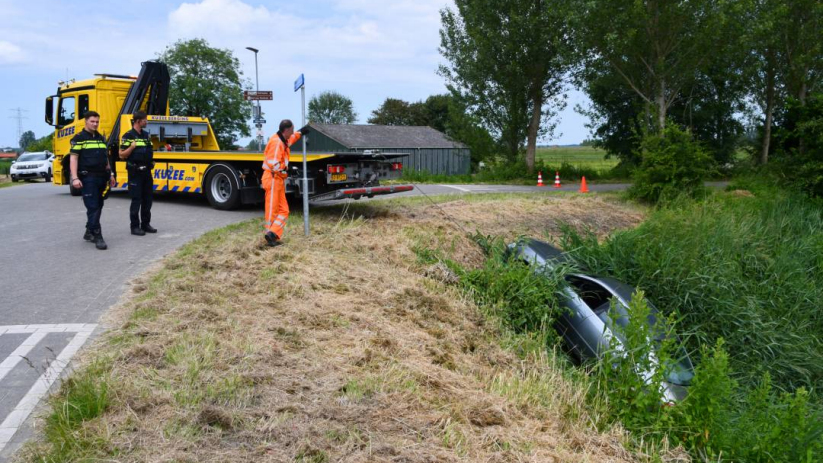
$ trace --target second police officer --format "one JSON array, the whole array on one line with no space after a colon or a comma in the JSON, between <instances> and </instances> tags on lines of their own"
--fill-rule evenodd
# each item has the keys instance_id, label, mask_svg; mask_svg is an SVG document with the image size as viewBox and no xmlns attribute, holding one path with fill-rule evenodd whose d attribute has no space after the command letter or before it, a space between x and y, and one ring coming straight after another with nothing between
<instances>
[{"instance_id":1,"label":"second police officer","mask_svg":"<svg viewBox=\"0 0 823 463\"><path fill-rule=\"evenodd\" d=\"M131 199L130 212L130 228L133 235L142 236L148 233L156 233L157 229L151 226L151 213L153 189L152 169L154 165L153 160L153 151L149 133L145 128L147 124L147 114L142 111L135 111L132 120L133 128L122 136L119 152L120 159L126 160L128 175L128 186Z\"/></svg>"}]
</instances>

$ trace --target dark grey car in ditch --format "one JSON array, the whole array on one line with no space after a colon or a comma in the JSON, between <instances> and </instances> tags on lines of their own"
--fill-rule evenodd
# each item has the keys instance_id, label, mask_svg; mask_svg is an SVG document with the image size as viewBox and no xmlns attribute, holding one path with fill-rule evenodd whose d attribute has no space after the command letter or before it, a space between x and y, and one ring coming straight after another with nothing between
<instances>
[{"instance_id":1,"label":"dark grey car in ditch","mask_svg":"<svg viewBox=\"0 0 823 463\"><path fill-rule=\"evenodd\" d=\"M610 338L616 338L621 344L625 339L620 329L629 323L627 308L635 290L630 286L611 278L591 276L579 273L570 273L564 278L568 284L562 291L561 302L566 309L559 316L555 326L571 354L578 361L591 358L598 358L609 348ZM512 244L510 248L520 260L530 265L549 270L563 264L573 264L573 260L560 250L545 242L533 239L525 239ZM694 375L694 367L687 353L682 347L678 347L677 356L679 360L676 364L669 366L664 374L663 400L667 402L676 402L686 398L688 386ZM646 321L653 328L657 322L657 309L647 300L651 313ZM651 372L640 373L647 379L651 376ZM616 303L612 311L612 299Z\"/></svg>"}]
</instances>

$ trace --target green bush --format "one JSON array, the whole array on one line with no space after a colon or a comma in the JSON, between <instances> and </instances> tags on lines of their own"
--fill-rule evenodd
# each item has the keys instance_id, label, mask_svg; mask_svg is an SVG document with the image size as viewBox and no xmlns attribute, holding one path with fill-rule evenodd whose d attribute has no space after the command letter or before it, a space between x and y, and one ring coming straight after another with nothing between
<instances>
[{"instance_id":1,"label":"green bush","mask_svg":"<svg viewBox=\"0 0 823 463\"><path fill-rule=\"evenodd\" d=\"M473 237L488 255L483 267L465 272L460 279L464 286L490 314L500 319L509 328L518 333L531 332L546 333L549 337L554 337L552 326L559 309L557 294L564 283L563 274L565 270L561 270L548 274L538 271L515 258L507 249L502 239L483 236L478 234Z\"/></svg>"},{"instance_id":2,"label":"green bush","mask_svg":"<svg viewBox=\"0 0 823 463\"><path fill-rule=\"evenodd\" d=\"M654 342L657 333L669 333L666 320L661 320L654 330L645 322L652 313L641 290L633 294L628 308L629 322L624 328L616 325L611 329L619 330L623 337L622 342L616 337L611 338L609 347L596 366L599 393L607 401L614 418L621 422L627 430L649 434L656 434L661 428L663 423L668 421L666 408L661 406L663 400L662 391L663 374L664 368L656 368L657 364L668 365L674 356L674 345L671 338L666 338L660 345ZM619 317L614 311L613 301L613 319Z\"/></svg>"},{"instance_id":3,"label":"green bush","mask_svg":"<svg viewBox=\"0 0 823 463\"><path fill-rule=\"evenodd\" d=\"M651 135L646 137L641 144L641 164L635 171L633 177L634 184L628 192L632 197L652 202L657 202L662 199L670 199L682 194L695 195L703 190L703 181L716 171L713 159L693 137L690 133L679 128L676 124L670 123L661 135Z\"/></svg>"}]
</instances>

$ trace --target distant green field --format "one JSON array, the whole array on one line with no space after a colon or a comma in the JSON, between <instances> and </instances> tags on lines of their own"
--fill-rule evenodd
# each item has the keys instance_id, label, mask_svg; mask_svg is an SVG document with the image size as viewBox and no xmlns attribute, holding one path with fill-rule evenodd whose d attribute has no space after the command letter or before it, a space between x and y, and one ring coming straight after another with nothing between
<instances>
[{"instance_id":1,"label":"distant green field","mask_svg":"<svg viewBox=\"0 0 823 463\"><path fill-rule=\"evenodd\" d=\"M617 158L605 159L606 152L602 150L585 146L578 147L557 147L537 148L536 159L550 166L559 166L565 162L576 167L593 169L598 170L608 170L617 165Z\"/></svg>"}]
</instances>

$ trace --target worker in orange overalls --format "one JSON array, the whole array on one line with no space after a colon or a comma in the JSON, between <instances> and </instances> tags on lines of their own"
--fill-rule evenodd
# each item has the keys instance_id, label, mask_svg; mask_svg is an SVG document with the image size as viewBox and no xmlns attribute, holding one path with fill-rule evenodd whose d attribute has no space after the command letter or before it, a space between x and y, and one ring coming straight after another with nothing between
<instances>
[{"instance_id":1,"label":"worker in orange overalls","mask_svg":"<svg viewBox=\"0 0 823 463\"><path fill-rule=\"evenodd\" d=\"M285 193L285 180L288 176L288 168L290 152L290 146L297 142L303 134L309 133L307 127L295 133L291 120L285 119L279 124L279 131L269 139L264 154L262 185L265 191L265 238L268 245L273 247L280 245L289 211Z\"/></svg>"}]
</instances>

